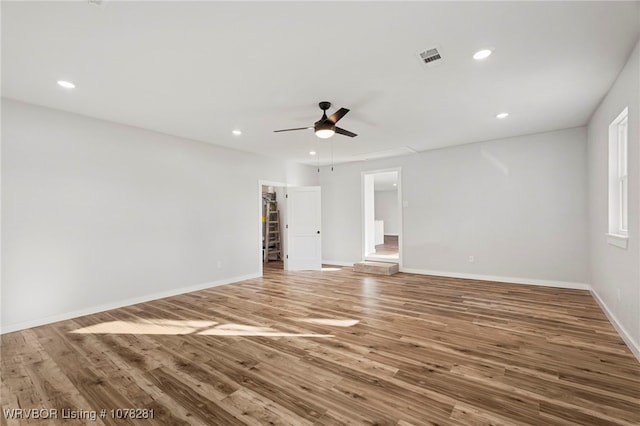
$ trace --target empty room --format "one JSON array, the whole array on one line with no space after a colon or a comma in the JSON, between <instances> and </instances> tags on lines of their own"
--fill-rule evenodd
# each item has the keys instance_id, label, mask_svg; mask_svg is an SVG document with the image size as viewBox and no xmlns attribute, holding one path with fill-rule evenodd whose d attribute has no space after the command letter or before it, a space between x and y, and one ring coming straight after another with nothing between
<instances>
[{"instance_id":1,"label":"empty room","mask_svg":"<svg viewBox=\"0 0 640 426\"><path fill-rule=\"evenodd\" d=\"M1 154L0 425L459 425L640 425L640 1L470 2L400 1L1 1Z\"/></svg>"}]
</instances>

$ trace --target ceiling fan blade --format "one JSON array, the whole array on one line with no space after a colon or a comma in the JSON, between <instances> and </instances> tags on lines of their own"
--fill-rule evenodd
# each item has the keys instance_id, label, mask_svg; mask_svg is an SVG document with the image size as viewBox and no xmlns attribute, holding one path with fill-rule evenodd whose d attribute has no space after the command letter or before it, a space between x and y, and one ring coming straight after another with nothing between
<instances>
[{"instance_id":1,"label":"ceiling fan blade","mask_svg":"<svg viewBox=\"0 0 640 426\"><path fill-rule=\"evenodd\" d=\"M350 110L345 108L340 108L340 109L328 117L326 120L332 122L330 123L336 124L343 116L347 114Z\"/></svg>"},{"instance_id":2,"label":"ceiling fan blade","mask_svg":"<svg viewBox=\"0 0 640 426\"><path fill-rule=\"evenodd\" d=\"M347 130L343 129L339 127L335 127L335 133L336 133L351 137L355 137L358 135L354 133Z\"/></svg>"},{"instance_id":3,"label":"ceiling fan blade","mask_svg":"<svg viewBox=\"0 0 640 426\"><path fill-rule=\"evenodd\" d=\"M274 132L284 132L291 131L304 130L311 129L314 127L303 127L299 128L292 128L288 129L274 130Z\"/></svg>"}]
</instances>

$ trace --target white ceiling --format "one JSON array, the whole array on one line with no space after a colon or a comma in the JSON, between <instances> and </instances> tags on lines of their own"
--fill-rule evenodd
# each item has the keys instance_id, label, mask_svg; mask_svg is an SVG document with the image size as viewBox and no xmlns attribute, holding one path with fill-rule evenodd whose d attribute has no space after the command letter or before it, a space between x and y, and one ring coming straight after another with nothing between
<instances>
[{"instance_id":1,"label":"white ceiling","mask_svg":"<svg viewBox=\"0 0 640 426\"><path fill-rule=\"evenodd\" d=\"M84 2L2 2L2 94L6 97L179 136L311 164L318 162L308 151L318 151L321 164L330 161L332 142L335 162L352 161L584 125L620 71L640 34L640 2L160 2L105 2L101 8ZM275 134L274 129L309 126L322 115L316 104L324 99L333 102L335 108L344 107L352 109L338 125L360 135L353 139L337 135L328 141L319 141L310 130ZM435 67L425 67L418 58L418 53L437 45L444 59ZM487 46L495 50L492 56L481 62L473 61L472 53ZM56 86L57 79L72 80L78 87L71 91ZM506 110L511 116L497 121L495 114ZM244 131L240 137L230 134L235 127Z\"/></svg>"}]
</instances>

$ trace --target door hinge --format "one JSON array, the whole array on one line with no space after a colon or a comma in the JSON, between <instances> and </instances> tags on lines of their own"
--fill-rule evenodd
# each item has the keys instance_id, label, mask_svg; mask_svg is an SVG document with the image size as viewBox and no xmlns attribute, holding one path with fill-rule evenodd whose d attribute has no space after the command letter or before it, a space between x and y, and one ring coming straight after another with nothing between
<instances>
[{"instance_id":1,"label":"door hinge","mask_svg":"<svg viewBox=\"0 0 640 426\"><path fill-rule=\"evenodd\" d=\"M285 194L285 198L288 198L288 194Z\"/></svg>"},{"instance_id":2,"label":"door hinge","mask_svg":"<svg viewBox=\"0 0 640 426\"><path fill-rule=\"evenodd\" d=\"M288 253L286 256L286 259L288 259Z\"/></svg>"},{"instance_id":3,"label":"door hinge","mask_svg":"<svg viewBox=\"0 0 640 426\"><path fill-rule=\"evenodd\" d=\"M285 227L285 229L288 229L288 224L286 224Z\"/></svg>"}]
</instances>

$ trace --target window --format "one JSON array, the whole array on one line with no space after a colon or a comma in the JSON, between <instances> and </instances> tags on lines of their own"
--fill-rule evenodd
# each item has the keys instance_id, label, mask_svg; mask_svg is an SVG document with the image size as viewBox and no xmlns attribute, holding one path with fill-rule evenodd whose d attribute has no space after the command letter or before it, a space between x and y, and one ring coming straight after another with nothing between
<instances>
[{"instance_id":1,"label":"window","mask_svg":"<svg viewBox=\"0 0 640 426\"><path fill-rule=\"evenodd\" d=\"M628 119L628 108L625 108L612 122L609 127L609 226L608 239L609 243L621 247L626 248L628 235L628 182L627 159Z\"/></svg>"}]
</instances>

